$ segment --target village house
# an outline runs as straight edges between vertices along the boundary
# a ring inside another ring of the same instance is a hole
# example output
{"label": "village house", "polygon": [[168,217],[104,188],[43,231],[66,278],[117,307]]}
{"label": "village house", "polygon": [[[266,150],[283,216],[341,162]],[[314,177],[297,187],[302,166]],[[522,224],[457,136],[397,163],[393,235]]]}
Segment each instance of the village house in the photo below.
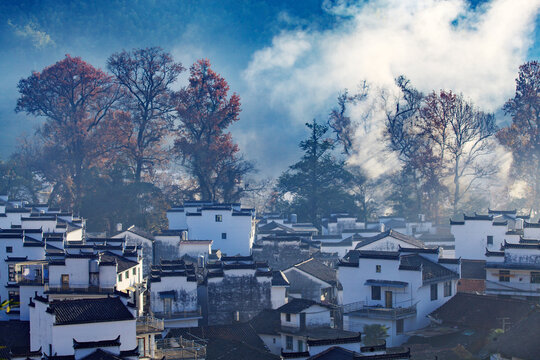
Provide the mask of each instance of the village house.
{"label": "village house", "polygon": [[228,257],[222,256],[220,260],[208,264],[205,285],[201,290],[204,294],[208,325],[229,324],[236,321],[242,322],[247,321],[264,309],[272,309],[272,282],[274,275],[267,263],[254,261],[252,256],[240,256]]}
{"label": "village house", "polygon": [[153,316],[164,320],[164,325],[166,328],[187,327],[197,327],[201,318],[202,320],[201,308],[198,303],[197,284],[197,280],[193,264],[187,264],[182,260],[162,260],[159,266],[153,266],[149,281],[150,285],[150,309]]}
{"label": "village house", "polygon": [[306,238],[298,236],[284,235],[274,235],[265,237],[258,241],[253,245],[252,254],[255,261],[262,261],[267,262],[272,269],[279,270],[283,270],[288,268],[293,265],[310,258],[313,254],[319,250],[313,242]]}
{"label": "village house", "polygon": [[352,250],[338,265],[338,279],[343,287],[343,294],[340,302],[343,308],[344,320],[344,329],[352,331],[363,331],[364,325],[379,324],[385,326],[388,330],[387,342],[391,346],[399,345],[408,339],[406,332],[419,329],[428,325],[427,315],[450,299],[456,293],[456,285],[459,278],[459,260],[440,258],[440,249],[407,248],[399,247],[397,251],[363,250]]}
{"label": "village house", "polygon": [[180,206],[176,206],[167,211],[167,217],[169,221],[169,230],[187,231],[187,237],[182,240],[212,240],[214,249],[220,249],[224,254],[233,255],[251,255],[251,248],[255,238],[255,211],[251,209],[242,208],[239,203],[227,204],[199,201],[189,201]]}
{"label": "village house", "polygon": [[337,278],[336,270],[328,266],[316,259],[310,258],[291,267],[283,271],[290,284],[288,291],[288,296],[294,298],[308,299],[313,301],[331,304],[337,304],[338,300],[338,293],[342,291],[342,287]]}
{"label": "village house", "polygon": [[535,301],[536,303],[540,303],[540,240],[531,240],[518,243],[509,243],[505,241],[501,247],[501,251],[486,251],[486,256],[489,260],[485,263],[486,275],[486,294],[508,296]]}
{"label": "village house", "polygon": [[37,295],[30,302],[30,351],[40,351],[45,358],[68,357],[75,360],[86,358],[92,354],[102,359],[136,359],[138,355],[136,339],[136,331],[135,308],[121,298],[114,296],[102,298],[70,300],[53,300]]}

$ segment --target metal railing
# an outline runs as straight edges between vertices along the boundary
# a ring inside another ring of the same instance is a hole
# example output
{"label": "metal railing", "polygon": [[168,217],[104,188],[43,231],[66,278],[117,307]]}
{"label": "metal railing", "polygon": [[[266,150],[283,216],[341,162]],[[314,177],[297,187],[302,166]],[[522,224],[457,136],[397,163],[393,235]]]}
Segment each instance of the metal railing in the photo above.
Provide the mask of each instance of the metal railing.
{"label": "metal railing", "polygon": [[390,308],[379,306],[368,306],[364,301],[357,302],[343,305],[343,313],[351,313],[353,312],[358,315],[370,318],[397,319],[406,317],[413,316],[417,313],[417,309],[416,304],[410,306],[404,307],[394,307]]}
{"label": "metal railing", "polygon": [[200,306],[198,306],[196,310],[185,311],[167,312],[153,312],[154,316],[158,318],[167,320],[168,319],[177,319],[186,318],[201,317],[202,315],[202,311]]}
{"label": "metal railing", "polygon": [[196,359],[198,360],[206,358],[206,344],[200,342],[196,342],[191,340],[187,340],[182,337],[176,338],[169,338],[156,341],[156,345],[154,357],[158,359],[165,357],[167,359]]}
{"label": "metal railing", "polygon": [[56,286],[52,286],[48,283],[44,283],[44,291],[52,293],[114,293],[114,287],[104,287],[86,284],[73,284]]}
{"label": "metal railing", "polygon": [[152,332],[160,332],[164,330],[164,323],[163,319],[160,319],[150,315],[137,318],[136,326],[136,330],[137,334]]}

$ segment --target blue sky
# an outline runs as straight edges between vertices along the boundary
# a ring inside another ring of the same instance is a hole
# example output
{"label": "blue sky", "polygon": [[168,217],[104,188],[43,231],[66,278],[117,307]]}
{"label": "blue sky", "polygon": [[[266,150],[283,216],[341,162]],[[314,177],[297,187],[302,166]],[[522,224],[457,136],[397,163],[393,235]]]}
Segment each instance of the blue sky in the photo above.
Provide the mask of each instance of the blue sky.
{"label": "blue sky", "polygon": [[[50,1],[2,0],[0,4],[0,67],[2,74],[0,85],[0,158],[6,158],[15,149],[18,137],[31,133],[41,120],[14,113],[19,79],[59,60],[67,53],[80,57],[98,67],[104,67],[107,57],[114,52],[138,47],[161,46],[187,67],[200,57],[209,58],[215,70],[228,79],[232,91],[240,94],[243,110],[240,121],[231,129],[247,158],[255,160],[262,176],[276,176],[299,157],[297,144],[305,134],[303,123],[315,117],[324,121],[340,90],[346,87],[353,89],[363,79],[367,79],[375,90],[390,86],[392,77],[404,73],[423,91],[449,87],[470,96],[476,103],[490,111],[497,111],[513,91],[513,83],[519,64],[540,55],[537,20],[538,0],[519,1],[500,0],[473,2],[428,0],[420,7],[416,1],[403,0],[365,1],[361,2],[317,0],[295,1],[168,1],[162,0]],[[358,134],[357,161],[370,168],[381,166],[361,160],[381,149],[376,140],[380,120],[375,111]],[[361,114],[367,111],[361,107],[353,110]],[[185,85],[185,76],[177,86]],[[371,107],[377,108],[375,96]]]}

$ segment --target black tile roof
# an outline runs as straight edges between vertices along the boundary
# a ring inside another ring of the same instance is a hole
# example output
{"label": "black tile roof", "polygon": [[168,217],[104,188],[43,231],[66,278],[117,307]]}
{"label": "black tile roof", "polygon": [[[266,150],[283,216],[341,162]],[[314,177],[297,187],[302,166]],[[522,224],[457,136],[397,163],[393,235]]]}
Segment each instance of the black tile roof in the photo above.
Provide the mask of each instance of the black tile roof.
{"label": "black tile roof", "polygon": [[515,358],[527,360],[531,360],[538,359],[540,352],[540,341],[538,341],[538,335],[540,332],[540,309],[536,309],[504,333],[495,338],[489,346],[490,350],[497,352],[508,358]]}
{"label": "black tile roof", "polygon": [[280,312],[276,310],[266,309],[260,312],[260,313],[250,320],[250,324],[255,330],[257,334],[279,335],[279,331],[281,327]]}
{"label": "black tile roof", "polygon": [[506,322],[514,324],[528,315],[530,311],[534,308],[534,304],[524,300],[499,298],[491,295],[480,295],[460,292],[455,295],[442,306],[431,313],[430,316],[441,321],[444,326],[458,326],[462,328],[483,329],[487,330],[491,329],[502,328],[502,318],[507,318]]}
{"label": "black tile roof", "polygon": [[200,342],[202,338],[207,342],[206,353],[208,359],[232,360],[245,359],[270,360],[278,360],[279,356],[274,355],[269,352],[253,327],[250,323],[238,323],[230,325],[211,326],[192,328],[175,328],[170,330],[165,338],[176,338],[181,336],[185,339]]}
{"label": "black tile roof", "polygon": [[328,266],[321,261],[313,258],[307,260],[295,265],[292,267],[304,272],[317,278],[331,285],[338,286],[337,274],[336,270]]}
{"label": "black tile roof", "polygon": [[116,261],[117,265],[117,272],[119,273],[138,265],[138,263],[119,255],[113,253],[109,251],[105,251],[100,254],[100,261],[107,262],[111,262]]}
{"label": "black tile roof", "polygon": [[289,286],[290,284],[288,280],[283,272],[278,270],[274,270],[276,271],[272,271],[272,286]]}
{"label": "black tile roof", "polygon": [[123,358],[120,356],[112,353],[101,349],[97,349],[97,350],[82,358],[79,360],[120,360]]}
{"label": "black tile roof", "polygon": [[80,342],[75,339],[73,339],[73,348],[76,349],[96,348],[101,347],[114,347],[119,346],[121,345],[120,340],[120,334],[116,339],[97,341],[84,342]]}
{"label": "black tile roof", "polygon": [[329,305],[319,303],[315,301],[307,299],[293,298],[287,303],[275,310],[281,313],[290,313],[294,314],[299,313],[308,308],[314,305],[318,305],[324,307],[330,308]]}
{"label": "black tile roof", "polygon": [[407,243],[413,246],[420,248],[424,248],[426,246],[421,242],[414,238],[398,232],[391,229],[381,233],[372,237],[368,237],[364,240],[357,244],[356,249],[360,249],[365,246],[387,237],[392,237],[396,239]]}
{"label": "black tile roof", "polygon": [[400,266],[404,266],[410,268],[418,268],[422,270],[422,279],[424,284],[434,282],[459,278],[458,274],[437,263],[431,261],[417,254],[413,254],[409,255],[404,255],[400,257]]}
{"label": "black tile roof", "polygon": [[84,323],[105,322],[131,320],[134,319],[132,314],[119,298],[115,297],[108,297],[106,298],[86,299],[72,300],[54,301],[50,303],[47,311],[55,315],[55,324],[60,325],[79,324]]}

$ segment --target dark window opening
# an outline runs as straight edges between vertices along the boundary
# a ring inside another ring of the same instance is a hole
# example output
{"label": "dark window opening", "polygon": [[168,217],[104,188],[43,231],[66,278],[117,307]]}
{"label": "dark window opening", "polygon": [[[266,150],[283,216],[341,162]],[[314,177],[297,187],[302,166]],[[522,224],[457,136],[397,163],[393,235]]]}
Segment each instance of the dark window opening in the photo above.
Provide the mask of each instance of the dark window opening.
{"label": "dark window opening", "polygon": [[379,286],[373,286],[371,287],[372,293],[372,300],[381,300],[381,287]]}
{"label": "dark window opening", "polygon": [[431,284],[430,290],[431,294],[431,300],[433,301],[438,299],[438,284],[434,283],[436,284]]}

